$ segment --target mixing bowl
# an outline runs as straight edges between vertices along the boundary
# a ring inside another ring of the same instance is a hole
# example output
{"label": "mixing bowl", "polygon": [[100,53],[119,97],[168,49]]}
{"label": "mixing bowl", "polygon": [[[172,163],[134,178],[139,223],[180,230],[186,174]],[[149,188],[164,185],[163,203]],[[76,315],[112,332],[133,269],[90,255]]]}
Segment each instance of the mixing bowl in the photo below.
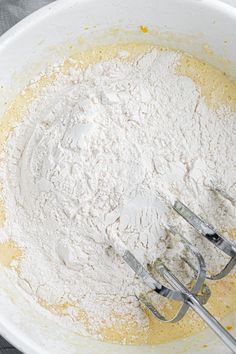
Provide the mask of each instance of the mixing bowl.
{"label": "mixing bowl", "polygon": [[[40,71],[56,61],[62,60],[73,52],[85,49],[93,45],[135,41],[154,43],[184,50],[215,65],[226,72],[232,79],[236,78],[236,9],[216,0],[71,0],[61,0],[43,8],[22,21],[5,34],[0,41],[0,114],[5,112],[10,102],[20,90],[24,88],[30,79],[38,75]],[[81,337],[58,324],[53,314],[45,314],[38,309],[17,286],[15,280],[9,278],[4,269],[0,267],[0,333],[13,344],[25,353],[32,354],[54,353],[59,354],[108,354],[175,353],[201,353],[228,353],[226,349],[210,331],[206,330],[192,337],[156,346],[125,346],[99,342],[89,338]],[[236,322],[236,316],[231,314],[230,319],[231,323]],[[148,31],[141,31],[139,26],[146,26]],[[207,347],[202,346],[207,343]]]}

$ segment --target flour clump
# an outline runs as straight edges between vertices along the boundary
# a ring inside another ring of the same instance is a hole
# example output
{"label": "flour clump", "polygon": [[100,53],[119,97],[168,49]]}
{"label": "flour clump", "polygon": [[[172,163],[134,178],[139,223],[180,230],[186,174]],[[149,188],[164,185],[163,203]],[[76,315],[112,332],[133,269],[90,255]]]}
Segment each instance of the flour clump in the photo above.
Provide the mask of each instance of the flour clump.
{"label": "flour clump", "polygon": [[[219,198],[207,187],[210,178],[222,178],[231,191],[236,185],[229,165],[236,164],[234,123],[236,115],[225,107],[214,110],[208,107],[199,89],[191,79],[177,74],[176,70],[181,54],[175,52],[154,49],[131,62],[115,59],[91,65],[87,69],[71,68],[69,74],[59,74],[54,83],[43,89],[39,96],[30,104],[23,120],[16,127],[8,140],[1,173],[6,207],[6,221],[2,236],[7,234],[25,250],[20,269],[20,279],[27,284],[27,291],[36,298],[48,304],[69,304],[71,318],[76,319],[82,312],[86,314],[87,322],[77,321],[77,328],[81,333],[96,336],[99,327],[113,323],[115,316],[129,316],[143,327],[148,326],[148,320],[134,295],[146,289],[120,257],[122,249],[117,243],[117,252],[111,247],[113,234],[145,265],[159,258],[171,263],[178,249],[169,238],[164,226],[170,222],[178,226],[179,230],[200,247],[201,251],[214,271],[226,261],[222,255],[216,263],[209,244],[200,242],[197,234],[176,215],[163,204],[159,197],[159,191],[172,193],[199,214],[204,216],[219,229],[233,228],[235,215],[232,205]],[[180,265],[176,272],[188,274]]]}

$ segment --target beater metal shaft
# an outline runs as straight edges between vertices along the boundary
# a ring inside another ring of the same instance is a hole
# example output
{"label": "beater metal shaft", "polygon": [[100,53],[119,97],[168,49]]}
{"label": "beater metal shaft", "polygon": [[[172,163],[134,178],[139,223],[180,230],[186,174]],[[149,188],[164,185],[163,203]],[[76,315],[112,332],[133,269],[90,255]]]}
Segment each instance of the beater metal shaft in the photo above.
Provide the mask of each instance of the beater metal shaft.
{"label": "beater metal shaft", "polygon": [[182,291],[185,296],[185,301],[203,320],[215,333],[228,347],[234,354],[236,351],[236,341],[232,335],[224,328],[198,300],[179,280],[179,279],[172,274],[162,263],[158,267],[159,271],[162,275],[169,283],[171,285],[177,290]]}
{"label": "beater metal shaft", "polygon": [[[211,314],[203,305],[207,303],[211,293],[207,285],[204,283],[206,279],[213,280],[221,279],[228,274],[232,270],[236,263],[236,245],[232,242],[228,240],[223,236],[211,225],[199,217],[178,199],[174,199],[171,203],[166,202],[205,238],[209,241],[216,247],[230,257],[230,259],[224,268],[218,274],[207,276],[205,261],[197,249],[184,237],[177,232],[174,227],[168,226],[167,230],[171,235],[175,237],[179,236],[184,246],[195,258],[197,266],[193,265],[185,256],[181,259],[193,270],[195,282],[190,291],[159,259],[147,270],[143,266],[128,249],[124,252],[123,257],[124,260],[152,291],[136,295],[140,302],[146,306],[153,315],[163,322],[177,322],[184,316],[190,307],[200,316],[203,320],[228,347],[234,353],[236,353],[236,340]],[[160,313],[149,297],[150,292],[164,297],[170,299],[182,302],[180,308],[172,318],[168,319]],[[171,287],[164,285],[156,279],[154,273],[159,273]],[[224,192],[220,190],[222,196],[226,197],[233,204],[234,199]]]}

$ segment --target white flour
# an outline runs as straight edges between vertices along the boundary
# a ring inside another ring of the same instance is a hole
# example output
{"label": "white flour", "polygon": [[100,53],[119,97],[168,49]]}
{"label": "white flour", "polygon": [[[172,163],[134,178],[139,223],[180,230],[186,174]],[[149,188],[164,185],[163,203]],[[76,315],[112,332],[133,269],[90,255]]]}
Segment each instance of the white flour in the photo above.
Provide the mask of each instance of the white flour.
{"label": "white flour", "polygon": [[[54,84],[44,89],[41,94],[30,106],[22,123],[18,124],[8,141],[2,171],[7,220],[4,228],[1,232],[1,239],[9,237],[17,242],[24,250],[25,255],[21,263],[19,284],[30,294],[50,304],[69,303],[69,315],[76,320],[81,310],[87,312],[88,323],[76,322],[77,330],[85,334],[88,326],[90,334],[96,336],[96,331],[102,323],[112,323],[111,314],[115,312],[122,316],[129,314],[144,327],[148,322],[134,295],[145,288],[112,247],[112,235],[117,235],[144,265],[160,257],[170,264],[178,251],[178,245],[166,234],[164,226],[168,221],[178,226],[180,231],[197,245],[209,264],[210,270],[217,270],[225,261],[223,255],[216,260],[211,244],[203,240],[178,216],[164,207],[157,196],[159,191],[163,193],[172,193],[196,212],[209,220],[214,226],[226,230],[234,227],[234,209],[230,203],[208,189],[210,179],[222,179],[231,195],[235,193],[235,177],[232,172],[236,164],[235,143],[235,114],[223,107],[215,111],[208,108],[198,89],[191,79],[176,74],[175,69],[181,54],[152,50],[133,63],[123,62],[119,59],[92,65],[87,70],[72,69],[67,76],[60,74]],[[188,276],[189,271],[178,261],[175,266],[176,273]]]}

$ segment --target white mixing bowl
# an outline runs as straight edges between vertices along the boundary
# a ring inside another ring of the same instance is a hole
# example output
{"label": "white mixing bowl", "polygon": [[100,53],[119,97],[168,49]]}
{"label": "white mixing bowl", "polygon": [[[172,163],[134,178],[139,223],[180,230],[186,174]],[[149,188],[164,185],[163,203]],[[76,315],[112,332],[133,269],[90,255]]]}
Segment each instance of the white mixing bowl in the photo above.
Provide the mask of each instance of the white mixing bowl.
{"label": "white mixing bowl", "polygon": [[[11,99],[35,76],[48,65],[70,54],[71,50],[84,49],[90,45],[112,43],[119,41],[148,41],[185,50],[198,56],[219,67],[232,77],[236,79],[236,9],[216,0],[62,0],[49,5],[33,14],[18,24],[4,35],[0,40],[0,114],[5,111]],[[41,354],[45,353],[56,354],[101,354],[182,353],[227,353],[227,350],[209,330],[184,340],[179,340],[157,346],[125,346],[98,342],[91,339],[81,337],[56,324],[52,316],[44,316],[37,309],[26,297],[22,291],[7,276],[4,269],[0,269],[0,333],[23,352],[30,354]],[[139,29],[139,25],[146,25],[149,29],[149,33],[142,33]],[[230,321],[236,320],[232,313]],[[209,347],[202,348],[207,342]]]}

